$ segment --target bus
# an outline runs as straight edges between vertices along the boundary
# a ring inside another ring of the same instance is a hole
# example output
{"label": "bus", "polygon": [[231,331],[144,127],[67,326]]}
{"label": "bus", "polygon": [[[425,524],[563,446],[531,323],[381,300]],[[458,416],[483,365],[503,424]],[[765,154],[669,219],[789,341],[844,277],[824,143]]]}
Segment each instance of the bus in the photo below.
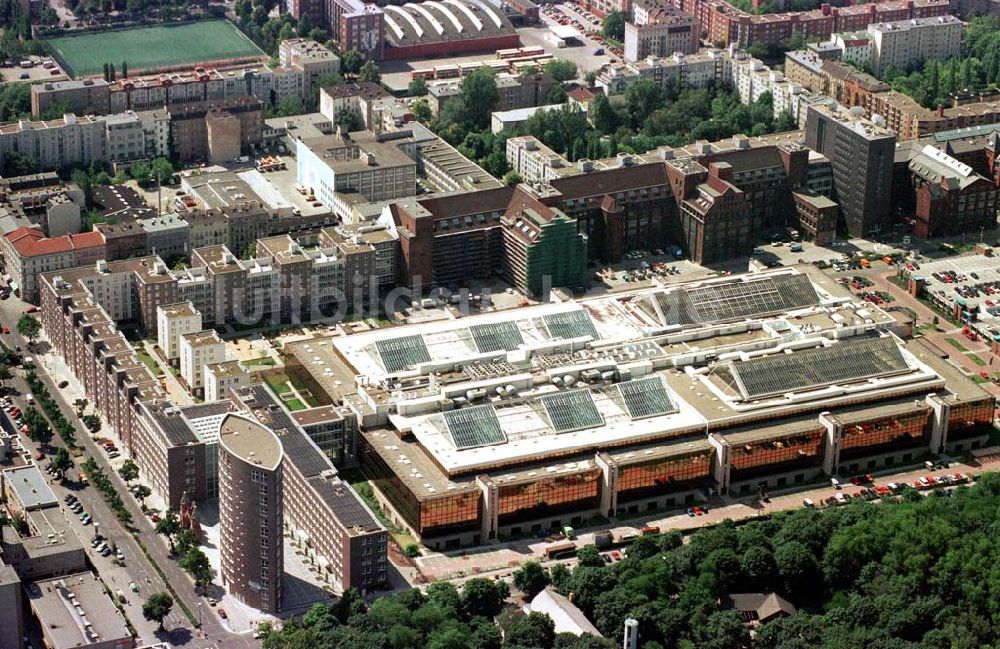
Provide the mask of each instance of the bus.
{"label": "bus", "polygon": [[511,49],[496,50],[497,59],[504,60],[517,57],[521,55],[521,50],[517,48]]}
{"label": "bus", "polygon": [[435,78],[435,71],[432,69],[419,69],[411,71],[410,76],[411,80],[421,78],[426,80]]}
{"label": "bus", "polygon": [[539,46],[530,46],[526,47],[523,47],[519,49],[520,56],[535,56],[540,55],[545,53],[544,47]]}
{"label": "bus", "polygon": [[456,78],[460,76],[460,70],[458,66],[453,64],[435,66],[434,70],[438,79]]}
{"label": "bus", "polygon": [[485,66],[496,72],[504,72],[508,71],[509,67],[509,63],[505,61],[488,61]]}
{"label": "bus", "polygon": [[460,70],[461,76],[465,76],[476,70],[480,69],[483,65],[479,62],[469,62],[465,63],[459,63],[458,65]]}
{"label": "bus", "polygon": [[544,53],[540,54],[534,55],[525,55],[510,59],[508,61],[512,66],[514,65],[527,63],[538,66],[539,68],[549,61],[553,59],[552,55]]}
{"label": "bus", "polygon": [[565,558],[575,555],[577,550],[576,542],[568,541],[563,541],[550,544],[545,549],[546,558],[550,560],[554,559]]}

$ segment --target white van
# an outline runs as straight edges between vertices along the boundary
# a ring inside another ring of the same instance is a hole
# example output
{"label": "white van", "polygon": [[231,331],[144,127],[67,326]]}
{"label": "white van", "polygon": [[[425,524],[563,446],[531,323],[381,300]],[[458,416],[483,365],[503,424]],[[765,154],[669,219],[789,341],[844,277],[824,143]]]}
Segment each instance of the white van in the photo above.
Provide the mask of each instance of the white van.
{"label": "white van", "polygon": [[808,498],[803,499],[803,505],[808,508],[814,508],[815,506],[815,502]]}

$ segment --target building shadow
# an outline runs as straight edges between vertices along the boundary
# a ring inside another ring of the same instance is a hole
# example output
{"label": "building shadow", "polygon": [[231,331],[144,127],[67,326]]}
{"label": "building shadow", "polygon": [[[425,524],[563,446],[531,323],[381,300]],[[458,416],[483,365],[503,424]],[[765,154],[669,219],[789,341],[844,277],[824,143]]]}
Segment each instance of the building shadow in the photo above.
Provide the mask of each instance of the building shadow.
{"label": "building shadow", "polygon": [[336,595],[332,592],[289,573],[284,573],[282,579],[282,604],[281,617],[289,617],[297,615],[307,610],[316,603],[333,603],[336,599]]}

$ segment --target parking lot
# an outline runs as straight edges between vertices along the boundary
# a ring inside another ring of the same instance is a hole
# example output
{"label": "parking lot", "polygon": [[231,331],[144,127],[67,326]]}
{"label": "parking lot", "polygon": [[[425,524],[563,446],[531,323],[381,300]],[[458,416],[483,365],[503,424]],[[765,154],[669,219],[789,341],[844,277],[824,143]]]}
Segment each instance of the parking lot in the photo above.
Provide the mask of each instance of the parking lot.
{"label": "parking lot", "polygon": [[593,44],[597,48],[606,50],[604,56],[622,58],[623,52],[615,45],[607,42],[600,34],[603,26],[601,20],[581,6],[573,3],[565,3],[563,4],[546,4],[541,6],[540,15],[543,22],[550,25],[555,24],[576,29],[584,36],[583,45]]}
{"label": "parking lot", "polygon": [[40,82],[65,80],[70,77],[63,71],[55,61],[47,57],[32,56],[26,57],[25,61],[31,61],[32,65],[24,67],[17,64],[0,66],[0,74],[5,83],[36,83]]}
{"label": "parking lot", "polygon": [[1000,259],[978,255],[968,255],[947,258],[931,262],[926,262],[912,272],[925,281],[928,293],[940,304],[950,304],[957,298],[963,299],[971,310],[981,306],[979,315],[993,317],[1000,315]]}

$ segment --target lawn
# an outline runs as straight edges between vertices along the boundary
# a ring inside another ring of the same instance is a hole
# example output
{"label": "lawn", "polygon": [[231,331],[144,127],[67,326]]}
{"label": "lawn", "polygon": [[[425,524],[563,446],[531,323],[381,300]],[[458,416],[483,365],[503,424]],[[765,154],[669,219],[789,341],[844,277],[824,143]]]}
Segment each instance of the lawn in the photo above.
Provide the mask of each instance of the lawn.
{"label": "lawn", "polygon": [[966,352],[969,350],[963,345],[958,341],[952,338],[945,338],[946,342],[954,348],[962,352]]}
{"label": "lawn", "polygon": [[275,365],[275,360],[269,356],[264,357],[255,359],[251,359],[243,361],[244,365],[249,368],[259,366],[271,366]]}
{"label": "lawn", "polygon": [[145,364],[153,375],[158,377],[163,374],[162,370],[156,360],[152,357],[142,348],[136,348],[136,357],[144,364]]}
{"label": "lawn", "polygon": [[986,366],[988,363],[976,354],[972,352],[966,354],[976,365],[981,366]]}
{"label": "lawn", "polygon": [[288,377],[282,374],[265,375],[264,380],[272,390],[279,396],[290,393],[291,389],[288,385]]}
{"label": "lawn", "polygon": [[104,63],[113,63],[119,70],[123,61],[127,63],[131,73],[194,63],[222,61],[242,57],[263,56],[263,52],[231,23],[225,20],[208,20],[175,25],[160,25],[55,37],[46,41],[53,54],[59,59],[68,73],[75,78],[102,74]]}
{"label": "lawn", "polygon": [[300,399],[294,398],[284,402],[286,406],[289,410],[293,412],[307,409],[307,406]]}

